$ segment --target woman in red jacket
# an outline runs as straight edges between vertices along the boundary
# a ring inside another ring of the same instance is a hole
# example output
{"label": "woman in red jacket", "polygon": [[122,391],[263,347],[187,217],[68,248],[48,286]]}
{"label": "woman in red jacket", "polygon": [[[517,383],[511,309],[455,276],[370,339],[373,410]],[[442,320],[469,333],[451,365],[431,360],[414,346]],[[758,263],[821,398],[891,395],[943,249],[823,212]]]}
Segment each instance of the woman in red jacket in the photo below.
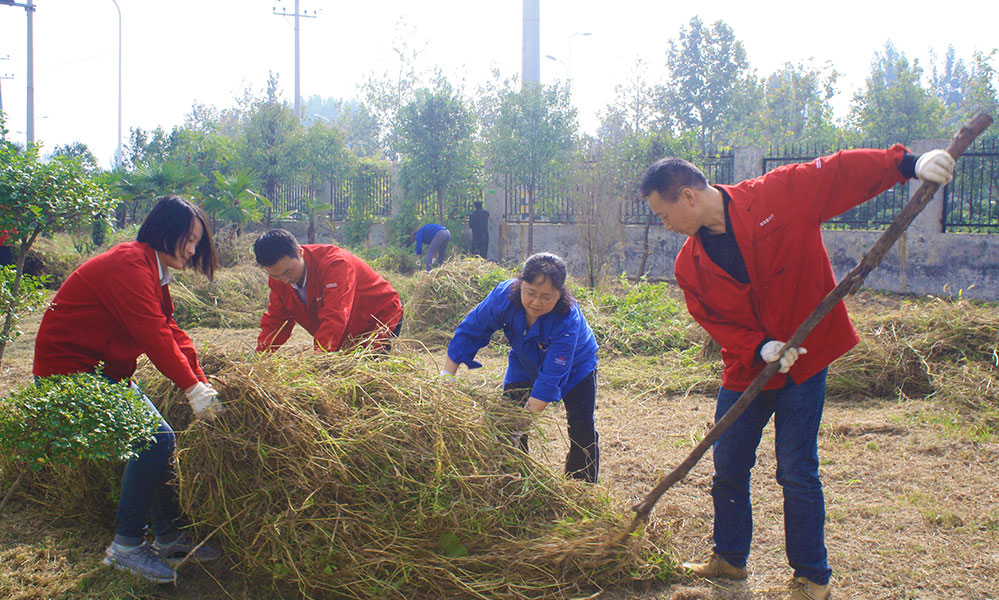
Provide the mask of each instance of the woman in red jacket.
{"label": "woman in red jacket", "polygon": [[[94,371],[103,362],[103,374],[114,381],[128,380],[134,372],[138,355],[146,354],[158,370],[183,389],[196,417],[209,416],[220,405],[198,362],[192,341],[179,327],[173,317],[173,304],[169,291],[170,269],[181,269],[188,265],[212,279],[218,261],[205,216],[199,207],[178,196],[161,197],[144,221],[134,242],[121,244],[85,262],[63,283],[43,317],[36,339],[33,373],[36,377]],[[177,573],[170,564],[186,556],[194,547],[181,531],[182,523],[173,478],[172,454],[175,448],[175,433],[143,393],[145,404],[162,422],[153,444],[127,462],[122,480],[115,539],[106,551],[105,563],[161,583],[174,581]],[[189,558],[204,561],[219,557],[218,550],[201,546]],[[146,543],[146,525],[150,516],[156,541]]]}

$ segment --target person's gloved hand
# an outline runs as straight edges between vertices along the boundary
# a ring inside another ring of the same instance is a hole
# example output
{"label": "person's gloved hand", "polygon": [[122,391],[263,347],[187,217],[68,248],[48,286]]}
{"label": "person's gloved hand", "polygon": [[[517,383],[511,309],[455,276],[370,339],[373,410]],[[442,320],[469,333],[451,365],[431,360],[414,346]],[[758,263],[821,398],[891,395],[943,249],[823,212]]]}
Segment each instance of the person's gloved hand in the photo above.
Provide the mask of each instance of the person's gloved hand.
{"label": "person's gloved hand", "polygon": [[771,340],[763,345],[760,351],[760,356],[765,362],[770,363],[780,361],[780,366],[779,373],[787,373],[800,354],[806,354],[807,350],[803,347],[799,348],[788,348],[781,357],[779,353],[785,342],[775,340]]}
{"label": "person's gloved hand", "polygon": [[203,382],[198,382],[186,395],[190,406],[195,417],[199,419],[213,417],[223,409],[223,403],[217,399],[217,391],[210,385]]}
{"label": "person's gloved hand", "polygon": [[918,158],[915,167],[915,174],[918,179],[944,185],[950,182],[953,178],[953,173],[955,166],[955,162],[952,156],[945,150],[937,149],[921,154]]}

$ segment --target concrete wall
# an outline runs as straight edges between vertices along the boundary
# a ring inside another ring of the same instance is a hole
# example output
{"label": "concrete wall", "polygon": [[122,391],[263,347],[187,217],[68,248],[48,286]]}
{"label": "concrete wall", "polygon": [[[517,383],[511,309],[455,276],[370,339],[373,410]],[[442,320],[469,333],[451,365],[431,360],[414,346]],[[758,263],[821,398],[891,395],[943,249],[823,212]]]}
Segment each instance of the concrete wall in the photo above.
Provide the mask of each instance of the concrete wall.
{"label": "concrete wall", "polygon": [[[942,233],[943,193],[941,189],[886,256],[882,264],[866,278],[865,287],[892,292],[954,296],[959,294],[980,300],[999,301],[999,235],[981,235]],[[883,233],[879,231],[824,231],[823,236],[837,278],[841,278],[854,267]],[[526,257],[527,224],[502,223],[503,206],[501,186],[497,186],[497,205],[489,208],[494,224],[499,230],[499,240],[490,247],[490,258],[508,264],[517,264]],[[579,234],[573,225],[534,224],[534,249],[551,251],[566,257],[573,270],[578,273],[585,262],[579,242]],[[650,256],[646,266],[649,277],[655,279],[673,279],[673,261],[686,236],[670,233],[656,223],[649,232]],[[626,226],[620,250],[606,257],[608,274],[616,274],[624,270],[631,276],[637,276],[641,258],[644,226]],[[747,146],[735,150],[735,179],[740,180],[762,175],[763,150]],[[913,143],[912,151],[917,154],[936,148],[946,148],[946,140],[925,140]],[[909,184],[909,194],[914,194],[920,184],[916,179]]]}

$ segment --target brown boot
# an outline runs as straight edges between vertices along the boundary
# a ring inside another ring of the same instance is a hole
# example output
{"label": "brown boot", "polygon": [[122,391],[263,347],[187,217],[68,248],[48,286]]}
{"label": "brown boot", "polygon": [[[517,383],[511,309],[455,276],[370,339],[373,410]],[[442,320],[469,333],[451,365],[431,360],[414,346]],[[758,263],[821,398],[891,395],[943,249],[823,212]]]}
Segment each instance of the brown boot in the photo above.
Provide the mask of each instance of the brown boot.
{"label": "brown boot", "polygon": [[736,567],[732,565],[719,555],[713,553],[707,562],[686,562],[681,565],[689,574],[703,578],[723,578],[735,580],[742,580],[747,578],[747,571],[745,567]]}
{"label": "brown boot", "polygon": [[820,585],[811,581],[804,576],[794,577],[789,586],[790,592],[786,600],[827,600],[831,599],[831,589],[830,585]]}

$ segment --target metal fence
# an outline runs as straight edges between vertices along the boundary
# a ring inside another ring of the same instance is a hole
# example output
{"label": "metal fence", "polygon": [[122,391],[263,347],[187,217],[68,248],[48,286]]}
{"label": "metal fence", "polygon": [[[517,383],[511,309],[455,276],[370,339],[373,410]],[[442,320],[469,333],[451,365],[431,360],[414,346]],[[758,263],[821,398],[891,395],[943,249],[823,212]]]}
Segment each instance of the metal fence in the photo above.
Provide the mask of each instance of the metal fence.
{"label": "metal fence", "polygon": [[[449,213],[445,216],[451,219],[458,219],[466,217],[473,212],[473,202],[484,200],[484,189],[480,186],[474,186],[466,190],[451,195],[445,198],[445,209]],[[436,195],[430,194],[418,204],[416,216],[422,221],[427,218],[436,219],[438,214]]]}
{"label": "metal fence", "polygon": [[[582,193],[582,186],[566,178],[546,177],[534,191],[534,223],[569,223],[575,220],[577,209],[572,201],[573,197]],[[528,185],[517,182],[513,176],[507,175],[505,179],[506,200],[504,217],[507,223],[529,222],[530,218],[530,190]]]}
{"label": "metal fence", "polygon": [[[908,185],[903,183],[895,186],[873,198],[867,202],[851,209],[840,215],[824,222],[823,229],[886,229],[908,200]],[[871,141],[857,145],[842,147],[833,147],[811,144],[790,144],[770,147],[768,155],[763,159],[763,169],[765,173],[784,165],[809,162],[817,158],[831,154],[843,149],[859,147],[886,148],[891,145],[881,141]]]}
{"label": "metal fence", "polygon": [[[728,152],[726,153],[712,153],[698,158],[692,161],[704,174],[710,184],[734,184],[734,153]],[[636,224],[643,225],[650,219],[655,220],[655,217],[649,208],[646,200],[636,196],[622,203],[620,221],[624,224]]]}
{"label": "metal fence", "polygon": [[956,166],[954,180],[944,188],[944,210],[943,231],[951,233],[999,233],[999,138],[993,137],[989,139],[980,139],[962,155]]}
{"label": "metal fence", "polygon": [[331,181],[324,189],[305,184],[289,183],[278,184],[271,199],[273,215],[296,219],[309,212],[308,204],[320,201],[329,206],[319,212],[326,212],[332,220],[339,221],[347,219],[353,207],[353,213],[377,218],[390,216],[392,206],[392,176],[387,173],[363,173],[340,181]]}

